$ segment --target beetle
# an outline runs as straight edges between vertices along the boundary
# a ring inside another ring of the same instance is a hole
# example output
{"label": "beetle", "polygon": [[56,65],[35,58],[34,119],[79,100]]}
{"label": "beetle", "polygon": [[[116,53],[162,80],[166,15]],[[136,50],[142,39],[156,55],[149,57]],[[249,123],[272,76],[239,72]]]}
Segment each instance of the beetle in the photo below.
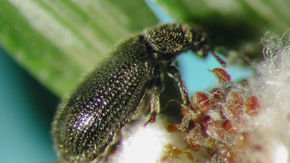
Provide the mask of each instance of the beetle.
{"label": "beetle", "polygon": [[52,126],[52,132],[54,145],[60,158],[65,161],[70,162],[88,162],[93,160],[97,160],[102,157],[106,157],[110,147],[114,143],[118,141],[118,135],[122,128],[133,119],[138,118],[138,115],[144,113],[144,103],[149,102],[150,111],[152,116],[149,118],[148,123],[154,121],[154,117],[159,109],[159,96],[161,91],[162,79],[163,74],[167,74],[176,81],[184,103],[188,102],[188,95],[180,77],[178,70],[172,65],[175,58],[183,52],[190,50],[203,55],[207,54],[210,50],[206,34],[196,30],[190,26],[180,23],[173,24],[164,24],[151,28],[120,43],[107,59],[90,74],[85,79],[66,102],[58,108]]}

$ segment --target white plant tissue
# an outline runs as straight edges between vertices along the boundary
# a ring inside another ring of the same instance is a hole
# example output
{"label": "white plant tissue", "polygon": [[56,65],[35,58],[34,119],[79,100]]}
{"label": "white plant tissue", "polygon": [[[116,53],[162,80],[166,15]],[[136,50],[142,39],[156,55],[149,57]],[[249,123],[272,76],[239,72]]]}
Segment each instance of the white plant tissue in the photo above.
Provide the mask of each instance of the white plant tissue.
{"label": "white plant tissue", "polygon": [[[264,60],[255,65],[256,73],[249,81],[247,86],[242,86],[245,88],[240,88],[251,94],[255,95],[258,99],[260,104],[259,113],[248,121],[243,128],[237,128],[237,130],[247,130],[251,136],[251,140],[247,147],[242,147],[246,149],[236,153],[239,157],[238,162],[252,162],[275,163],[287,163],[289,159],[290,137],[290,38],[290,31],[281,36],[268,33],[262,41],[264,48]],[[146,118],[140,121],[133,127],[126,129],[119,148],[110,158],[110,162],[117,163],[152,163],[161,162],[163,156],[166,149],[166,145],[171,144],[183,150],[187,146],[181,135],[177,133],[169,133],[166,129],[166,121],[158,116],[157,122],[150,124],[145,127]],[[185,155],[175,158],[171,161],[176,163],[191,162]],[[196,150],[191,152],[196,156]],[[236,149],[240,147],[231,147]]]}

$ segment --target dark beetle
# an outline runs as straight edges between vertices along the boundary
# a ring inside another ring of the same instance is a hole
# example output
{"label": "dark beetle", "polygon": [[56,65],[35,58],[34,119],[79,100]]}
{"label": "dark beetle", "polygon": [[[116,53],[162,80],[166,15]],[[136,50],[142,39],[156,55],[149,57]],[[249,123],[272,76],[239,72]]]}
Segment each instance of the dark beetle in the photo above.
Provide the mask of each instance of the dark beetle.
{"label": "dark beetle", "polygon": [[53,124],[52,133],[55,146],[61,159],[70,162],[86,162],[97,159],[104,155],[112,143],[117,141],[116,137],[124,125],[134,118],[141,109],[141,104],[148,99],[150,100],[151,112],[153,113],[158,111],[161,79],[162,74],[169,73],[178,83],[179,88],[182,95],[183,101],[187,101],[187,95],[180,79],[179,73],[171,65],[173,59],[178,55],[185,51],[190,50],[197,52],[207,53],[209,49],[205,35],[184,24],[166,24],[148,30],[141,34],[134,36],[120,44],[108,59],[87,77],[70,98],[63,106],[58,109]]}

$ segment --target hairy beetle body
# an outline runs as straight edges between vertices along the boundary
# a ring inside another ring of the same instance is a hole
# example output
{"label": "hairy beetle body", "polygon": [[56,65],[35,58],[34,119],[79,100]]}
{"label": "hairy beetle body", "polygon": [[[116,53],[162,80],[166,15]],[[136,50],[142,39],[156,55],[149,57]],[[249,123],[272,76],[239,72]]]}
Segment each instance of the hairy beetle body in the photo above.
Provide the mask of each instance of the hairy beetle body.
{"label": "hairy beetle body", "polygon": [[64,106],[59,108],[54,119],[52,133],[55,146],[61,158],[70,162],[85,162],[93,160],[99,157],[108,147],[111,144],[114,137],[121,129],[125,124],[129,122],[132,118],[140,109],[140,103],[148,91],[158,87],[161,73],[161,67],[165,65],[169,65],[174,58],[182,52],[190,49],[197,50],[203,50],[204,38],[194,35],[190,27],[180,24],[173,24],[171,25],[163,25],[147,31],[142,34],[135,36],[120,44],[108,59],[86,78],[67,102]]}

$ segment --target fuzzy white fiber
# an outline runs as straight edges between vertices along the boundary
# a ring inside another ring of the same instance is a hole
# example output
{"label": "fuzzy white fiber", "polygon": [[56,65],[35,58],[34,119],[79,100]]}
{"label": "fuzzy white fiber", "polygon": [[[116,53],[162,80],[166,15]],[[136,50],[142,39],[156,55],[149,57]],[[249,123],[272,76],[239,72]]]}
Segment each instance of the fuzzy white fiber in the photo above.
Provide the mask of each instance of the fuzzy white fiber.
{"label": "fuzzy white fiber", "polygon": [[281,37],[270,34],[264,40],[264,50],[265,60],[256,67],[257,73],[250,81],[250,90],[258,97],[261,104],[260,114],[252,121],[253,127],[256,130],[258,134],[256,138],[267,150],[267,155],[264,156],[263,162],[276,163],[276,162],[283,163],[287,163],[289,159],[290,139],[290,50],[289,33],[286,33]]}
{"label": "fuzzy white fiber", "polygon": [[146,121],[141,121],[136,124],[131,129],[124,132],[124,138],[122,142],[121,143],[121,147],[114,156],[116,158],[112,158],[112,162],[119,163],[124,163],[122,162],[131,163],[139,162],[141,163],[156,162],[159,157],[161,154],[164,146],[166,142],[167,137],[166,133],[163,128],[158,125],[157,123],[155,124],[144,126],[145,122]]}
{"label": "fuzzy white fiber", "polygon": [[151,124],[144,125],[149,118],[143,118],[134,124],[134,125],[127,128],[123,131],[123,137],[120,145],[116,152],[110,159],[109,162],[116,163],[153,163],[160,162],[162,156],[165,150],[165,146],[173,142],[179,142],[181,139],[178,140],[178,135],[177,137],[167,131],[165,123],[166,123],[162,117],[158,117],[157,121]]}
{"label": "fuzzy white fiber", "polygon": [[[191,163],[192,161],[187,158],[184,154],[177,157],[173,156],[171,159],[170,151],[166,146],[171,145],[179,149],[183,149],[187,146],[180,134],[176,133],[171,133],[166,130],[166,126],[168,125],[167,118],[162,116],[158,116],[158,118],[156,122],[146,125],[144,125],[149,118],[143,118],[139,120],[131,126],[127,128],[123,131],[123,137],[121,142],[116,152],[110,157],[108,162],[113,163],[167,163],[168,161],[176,163]],[[170,159],[164,160],[164,156]]]}

